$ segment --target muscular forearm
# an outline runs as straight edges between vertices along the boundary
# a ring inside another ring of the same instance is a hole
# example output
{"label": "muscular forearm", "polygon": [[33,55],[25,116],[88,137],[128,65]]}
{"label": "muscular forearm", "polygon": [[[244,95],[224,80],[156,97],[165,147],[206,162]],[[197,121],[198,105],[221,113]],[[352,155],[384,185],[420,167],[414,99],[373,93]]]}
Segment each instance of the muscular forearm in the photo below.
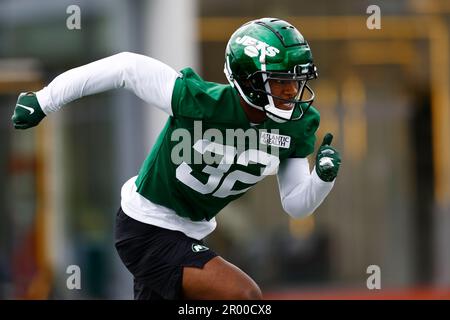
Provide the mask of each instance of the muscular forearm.
{"label": "muscular forearm", "polygon": [[289,159],[281,165],[278,174],[278,180],[282,204],[285,211],[291,216],[295,218],[303,217],[313,213],[326,197],[333,187],[335,181],[329,182],[322,181],[318,176],[314,168],[310,173],[307,159]]}

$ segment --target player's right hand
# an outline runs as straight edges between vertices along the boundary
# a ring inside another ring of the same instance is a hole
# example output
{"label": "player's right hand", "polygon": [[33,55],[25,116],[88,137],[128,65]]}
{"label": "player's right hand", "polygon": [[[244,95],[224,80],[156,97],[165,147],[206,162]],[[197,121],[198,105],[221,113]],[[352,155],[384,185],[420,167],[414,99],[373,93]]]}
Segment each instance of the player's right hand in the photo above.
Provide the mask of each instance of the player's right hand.
{"label": "player's right hand", "polygon": [[41,107],[34,92],[24,92],[19,95],[15,108],[13,116],[12,117],[12,121],[15,129],[25,129],[36,126],[42,119],[46,116]]}

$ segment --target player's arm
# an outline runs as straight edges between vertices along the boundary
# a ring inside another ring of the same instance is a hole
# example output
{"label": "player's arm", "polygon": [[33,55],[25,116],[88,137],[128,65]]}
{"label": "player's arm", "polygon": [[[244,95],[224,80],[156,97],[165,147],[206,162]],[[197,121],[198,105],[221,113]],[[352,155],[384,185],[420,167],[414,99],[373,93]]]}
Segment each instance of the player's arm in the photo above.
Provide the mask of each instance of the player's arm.
{"label": "player's arm", "polygon": [[339,168],[341,161],[339,153],[337,150],[330,146],[332,138],[332,134],[327,134],[324,139],[322,144],[317,153],[314,169],[310,173],[309,163],[306,158],[293,158],[287,159],[281,163],[277,176],[282,204],[285,211],[291,216],[297,218],[304,217],[314,212],[327,196],[333,187]]}
{"label": "player's arm", "polygon": [[50,84],[41,90],[36,92],[20,93],[12,119],[15,128],[24,129],[35,126],[47,115],[58,110],[66,104],[82,97],[118,88],[126,88],[148,103],[171,114],[171,98],[175,81],[179,74],[174,70],[160,61],[143,55],[127,52],[123,52],[65,72],[56,77]]}

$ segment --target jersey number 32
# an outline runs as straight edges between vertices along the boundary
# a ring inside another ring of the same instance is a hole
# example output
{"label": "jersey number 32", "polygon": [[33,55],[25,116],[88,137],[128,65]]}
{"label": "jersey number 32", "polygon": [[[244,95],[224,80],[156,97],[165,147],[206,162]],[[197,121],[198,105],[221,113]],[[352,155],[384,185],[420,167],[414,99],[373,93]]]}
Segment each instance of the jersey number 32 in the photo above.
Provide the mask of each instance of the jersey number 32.
{"label": "jersey number 32", "polygon": [[229,171],[231,166],[234,162],[237,151],[235,147],[221,144],[204,139],[200,139],[193,145],[193,149],[202,154],[209,152],[222,156],[220,161],[217,166],[206,165],[202,171],[209,175],[206,184],[200,181],[190,173],[194,170],[186,162],[182,162],[176,169],[176,178],[180,181],[194,190],[202,194],[211,194],[216,197],[222,198],[246,192],[250,187],[238,190],[232,190],[237,181],[247,184],[254,185],[268,175],[276,173],[280,162],[278,157],[257,149],[249,149],[242,152],[237,156],[236,164],[247,166],[251,163],[258,163],[265,166],[261,170],[260,175],[255,175],[239,170]]}

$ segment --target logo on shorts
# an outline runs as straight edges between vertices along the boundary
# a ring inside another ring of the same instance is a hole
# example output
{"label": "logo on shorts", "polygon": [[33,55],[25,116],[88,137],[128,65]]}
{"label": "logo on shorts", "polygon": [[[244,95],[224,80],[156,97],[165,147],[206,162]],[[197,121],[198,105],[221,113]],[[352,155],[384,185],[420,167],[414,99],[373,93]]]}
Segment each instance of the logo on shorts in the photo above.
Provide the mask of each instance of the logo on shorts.
{"label": "logo on shorts", "polygon": [[192,251],[195,252],[200,252],[209,250],[209,248],[205,246],[199,244],[193,243],[192,246]]}

